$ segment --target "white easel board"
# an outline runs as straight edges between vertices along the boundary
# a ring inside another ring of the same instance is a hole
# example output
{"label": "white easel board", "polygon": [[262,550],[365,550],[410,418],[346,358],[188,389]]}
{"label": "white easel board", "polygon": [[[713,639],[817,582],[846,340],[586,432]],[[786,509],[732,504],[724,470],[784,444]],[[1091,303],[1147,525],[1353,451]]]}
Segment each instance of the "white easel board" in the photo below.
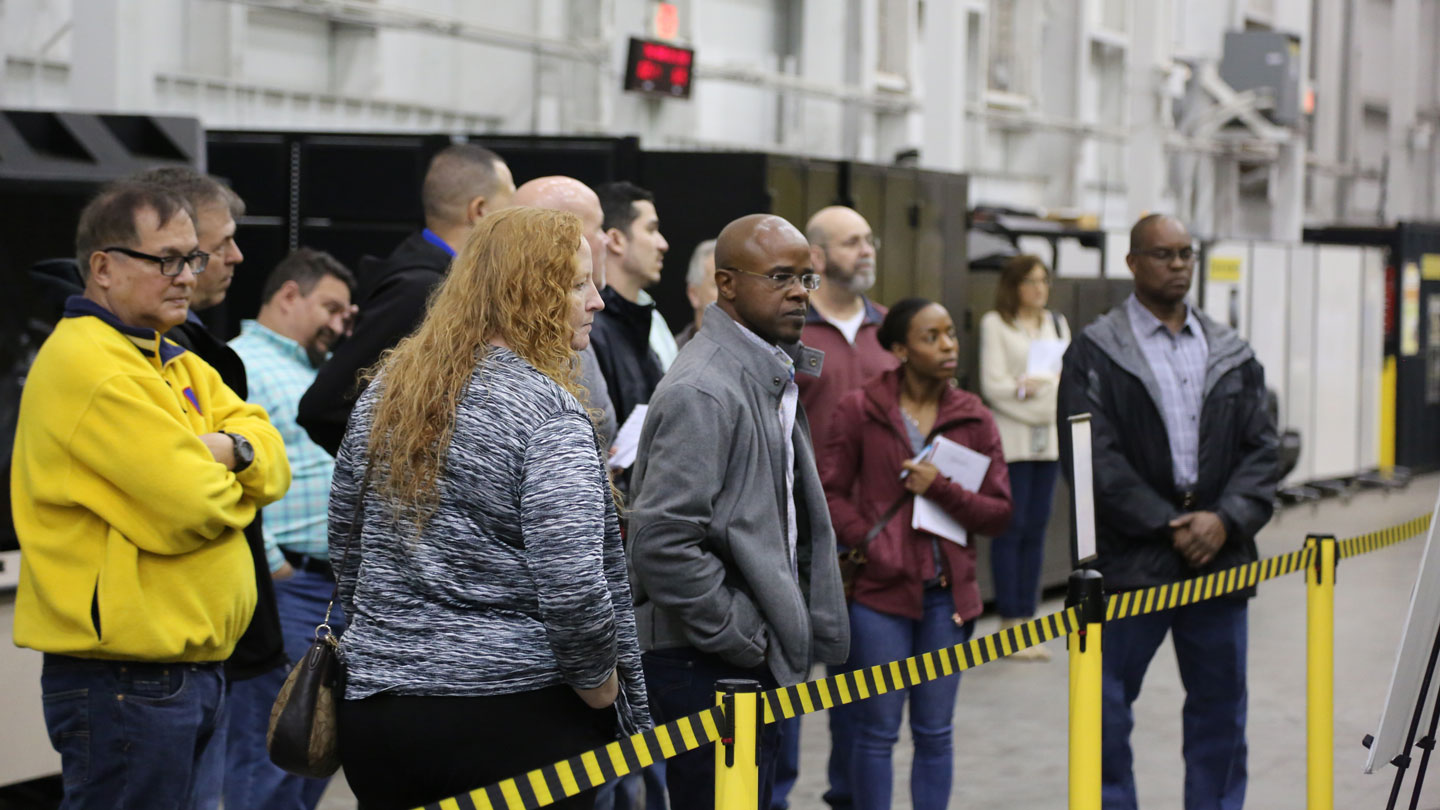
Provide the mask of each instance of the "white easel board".
{"label": "white easel board", "polygon": [[[1437,525],[1440,521],[1440,496],[1435,507],[1417,580],[1412,593],[1409,609],[1387,696],[1379,724],[1370,746],[1364,772],[1372,773],[1379,767],[1388,764],[1402,752],[1433,645],[1440,630],[1440,554],[1434,542]],[[1424,699],[1421,734],[1428,728],[1429,710],[1440,682],[1439,668]]]}

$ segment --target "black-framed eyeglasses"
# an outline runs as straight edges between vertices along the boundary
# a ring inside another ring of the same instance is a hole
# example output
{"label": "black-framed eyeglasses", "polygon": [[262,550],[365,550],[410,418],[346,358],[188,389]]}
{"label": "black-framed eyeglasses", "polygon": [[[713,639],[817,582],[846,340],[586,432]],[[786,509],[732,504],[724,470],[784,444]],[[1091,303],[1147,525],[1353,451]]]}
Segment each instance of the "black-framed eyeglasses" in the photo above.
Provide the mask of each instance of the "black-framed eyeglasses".
{"label": "black-framed eyeglasses", "polygon": [[1178,257],[1183,262],[1187,263],[1193,261],[1196,255],[1195,248],[1186,246],[1177,250],[1170,248],[1156,248],[1140,251],[1140,255],[1162,263],[1168,264]]}
{"label": "black-framed eyeglasses", "polygon": [[738,268],[728,267],[730,268],[720,268],[765,279],[769,281],[774,289],[778,290],[787,289],[798,280],[801,286],[808,291],[816,290],[820,285],[821,278],[819,274],[811,272],[799,274],[784,272],[769,274],[743,270]]}
{"label": "black-framed eyeglasses", "polygon": [[168,277],[176,277],[182,273],[184,267],[189,266],[193,273],[197,275],[204,272],[211,254],[201,251],[195,251],[187,255],[167,256],[156,256],[120,246],[109,246],[101,249],[101,252],[117,252],[134,259],[152,262],[158,265],[161,275]]}

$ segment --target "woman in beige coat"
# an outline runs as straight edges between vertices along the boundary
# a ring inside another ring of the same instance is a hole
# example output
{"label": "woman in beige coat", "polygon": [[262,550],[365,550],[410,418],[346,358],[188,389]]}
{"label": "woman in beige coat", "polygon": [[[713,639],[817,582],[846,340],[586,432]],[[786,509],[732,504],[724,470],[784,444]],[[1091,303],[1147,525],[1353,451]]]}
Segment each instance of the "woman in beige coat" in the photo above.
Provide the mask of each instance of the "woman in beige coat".
{"label": "woman in beige coat", "polygon": [[[1051,274],[1041,259],[1031,255],[1018,255],[1005,264],[997,287],[995,309],[982,317],[980,324],[980,389],[997,422],[1008,466],[1014,507],[1009,529],[992,543],[991,559],[997,606],[1004,629],[1027,620],[1036,612],[1045,537],[1052,504],[1059,459],[1056,411],[1061,354],[1071,335],[1064,317],[1047,310]],[[1020,659],[1048,660],[1050,654],[1040,645],[1012,656]]]}

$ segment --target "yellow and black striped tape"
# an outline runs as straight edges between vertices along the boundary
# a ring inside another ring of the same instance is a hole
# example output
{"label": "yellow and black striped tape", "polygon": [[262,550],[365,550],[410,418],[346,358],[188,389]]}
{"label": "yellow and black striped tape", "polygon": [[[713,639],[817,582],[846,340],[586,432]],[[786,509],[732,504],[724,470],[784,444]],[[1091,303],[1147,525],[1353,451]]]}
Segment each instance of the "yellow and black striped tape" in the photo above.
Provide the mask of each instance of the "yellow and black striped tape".
{"label": "yellow and black striped tape", "polygon": [[1338,541],[1336,551],[1337,559],[1344,559],[1379,550],[1415,537],[1427,531],[1433,517],[1428,514],[1403,523],[1363,535]]}
{"label": "yellow and black striped tape", "polygon": [[765,724],[866,699],[873,696],[911,687],[973,668],[1072,632],[1077,626],[1076,609],[1067,609],[968,642],[915,656],[763,693]]}
{"label": "yellow and black striped tape", "polygon": [[[430,804],[416,810],[535,810],[663,760],[706,746],[719,738],[723,714],[719,708],[712,708],[500,782]],[[1068,608],[1012,628],[937,651],[762,693],[765,723],[824,710],[965,671],[1074,631],[1079,626],[1076,609]],[[1307,548],[1176,583],[1111,595],[1107,601],[1107,621],[1120,620],[1216,598],[1313,565],[1315,549]],[[1337,543],[1337,560],[1392,546],[1426,531],[1432,519],[1429,515]]]}
{"label": "yellow and black striped tape", "polygon": [[1200,577],[1149,588],[1110,595],[1107,600],[1106,621],[1119,620],[1183,606],[1222,596],[1300,570],[1313,562],[1313,549],[1305,549],[1230,568]]}

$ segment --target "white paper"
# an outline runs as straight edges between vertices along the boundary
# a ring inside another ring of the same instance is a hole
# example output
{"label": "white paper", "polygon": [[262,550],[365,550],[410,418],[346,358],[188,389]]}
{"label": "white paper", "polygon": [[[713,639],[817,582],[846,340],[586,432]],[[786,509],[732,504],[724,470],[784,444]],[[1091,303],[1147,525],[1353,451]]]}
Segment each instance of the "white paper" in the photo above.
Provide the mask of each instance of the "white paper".
{"label": "white paper", "polygon": [[614,452],[607,463],[611,469],[620,470],[629,468],[635,461],[638,450],[638,445],[648,405],[641,404],[635,406],[617,433],[611,447]]}
{"label": "white paper", "polygon": [[[928,460],[935,465],[941,474],[968,491],[979,491],[992,461],[989,457],[941,436],[936,439]],[[912,528],[928,532],[963,546],[968,546],[968,533],[954,518],[931,500],[916,496],[912,519]]]}
{"label": "white paper", "polygon": [[1064,341],[1056,339],[1036,339],[1031,341],[1027,362],[1027,376],[1054,376],[1060,374],[1063,364],[1063,356],[1068,344]]}

